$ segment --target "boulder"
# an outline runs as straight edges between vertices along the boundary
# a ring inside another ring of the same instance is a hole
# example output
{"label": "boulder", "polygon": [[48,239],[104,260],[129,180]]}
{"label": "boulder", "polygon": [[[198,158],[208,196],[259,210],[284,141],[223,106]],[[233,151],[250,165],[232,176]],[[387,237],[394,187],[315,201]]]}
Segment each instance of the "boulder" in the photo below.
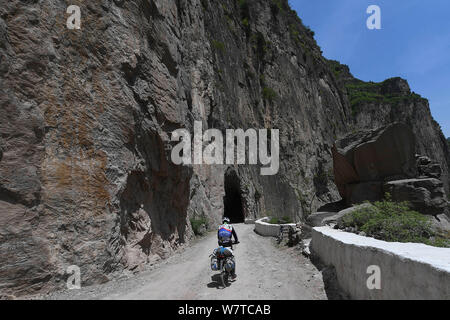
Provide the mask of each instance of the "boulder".
{"label": "boulder", "polygon": [[351,163],[345,156],[341,154],[335,146],[333,146],[332,149],[333,164],[334,174],[334,180],[341,197],[345,199],[347,194],[346,190],[346,186],[351,183],[359,182],[359,177],[356,172]]}
{"label": "boulder", "polygon": [[341,210],[338,212],[319,212],[313,213],[309,215],[306,221],[308,225],[314,227],[318,227],[328,225],[333,225],[340,224],[344,216],[353,212],[359,209],[372,206],[371,204],[366,203],[358,205],[352,207]]}
{"label": "boulder", "polygon": [[332,217],[338,214],[338,212],[316,212],[311,214],[307,217],[306,221],[308,225],[313,227],[324,226],[323,221],[323,220],[327,218]]}
{"label": "boulder", "polygon": [[383,198],[383,183],[380,181],[368,181],[370,182],[365,182],[350,184],[346,185],[346,194],[345,198],[347,199],[348,204],[356,204],[361,203],[365,201],[375,201],[379,200]]}
{"label": "boulder", "polygon": [[439,179],[442,175],[442,168],[440,164],[436,162],[432,162],[432,161],[429,157],[425,156],[416,155],[417,160],[417,164],[418,174],[420,178],[427,178],[425,177]]}
{"label": "boulder", "polygon": [[381,94],[386,95],[390,95],[388,94],[395,95],[401,94],[404,95],[409,95],[411,92],[409,85],[407,81],[401,78],[397,77],[393,78],[391,78],[386,80],[382,82],[381,87]]}
{"label": "boulder", "polygon": [[448,204],[442,181],[434,178],[426,178],[422,179],[408,179],[388,182],[383,185],[384,192],[388,192],[391,194],[393,201],[407,201],[411,203],[413,209],[424,214],[437,215],[441,214],[447,211]]}
{"label": "boulder", "polygon": [[444,214],[440,214],[435,216],[431,218],[431,226],[434,232],[445,237],[446,236],[450,235],[450,216],[448,216]]}
{"label": "boulder", "polygon": [[337,141],[332,149],[335,182],[341,196],[345,201],[347,205],[369,201],[381,200],[383,194],[383,182],[392,180],[413,178],[417,176],[417,166],[414,154],[415,142],[414,134],[408,125],[401,123],[394,123],[387,126],[372,130],[353,133]]}
{"label": "boulder", "polygon": [[299,244],[302,239],[302,231],[301,227],[297,227],[297,226],[295,227],[290,227],[288,233],[288,240],[287,245],[290,247],[294,246],[298,244]]}
{"label": "boulder", "polygon": [[[394,123],[387,126],[372,130],[358,132],[336,142],[336,146],[335,151],[346,158],[348,162],[356,172],[359,181],[367,181],[382,180],[387,177],[397,175],[403,175],[407,177],[413,177],[417,175],[416,162],[414,157],[415,139],[414,135],[411,129],[408,125],[401,123]],[[342,167],[342,163],[337,163],[335,169],[339,175],[345,175],[345,181],[355,177],[338,171]],[[339,156],[335,157],[339,160]]]}
{"label": "boulder", "polygon": [[364,204],[357,205],[340,211],[336,214],[330,217],[326,218],[322,221],[323,225],[336,225],[340,227],[342,226],[342,220],[344,216],[350,214],[355,211],[363,208],[367,208],[372,206],[371,204],[367,203],[362,203]]}
{"label": "boulder", "polygon": [[430,158],[426,156],[422,156],[418,154],[415,155],[415,156],[417,159],[417,165],[427,165],[431,163],[431,159]]}
{"label": "boulder", "polygon": [[311,238],[307,238],[309,239],[303,239],[301,243],[302,253],[304,256],[309,257],[311,256],[310,246]]}

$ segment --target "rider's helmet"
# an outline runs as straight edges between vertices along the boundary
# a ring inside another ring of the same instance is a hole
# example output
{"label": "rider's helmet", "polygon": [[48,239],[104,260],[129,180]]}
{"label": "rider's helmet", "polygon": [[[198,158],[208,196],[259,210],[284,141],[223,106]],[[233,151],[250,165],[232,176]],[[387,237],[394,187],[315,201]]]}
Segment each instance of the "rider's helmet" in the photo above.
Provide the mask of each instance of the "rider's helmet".
{"label": "rider's helmet", "polygon": [[230,219],[228,217],[224,217],[222,220],[223,223],[225,224],[229,224],[230,223]]}

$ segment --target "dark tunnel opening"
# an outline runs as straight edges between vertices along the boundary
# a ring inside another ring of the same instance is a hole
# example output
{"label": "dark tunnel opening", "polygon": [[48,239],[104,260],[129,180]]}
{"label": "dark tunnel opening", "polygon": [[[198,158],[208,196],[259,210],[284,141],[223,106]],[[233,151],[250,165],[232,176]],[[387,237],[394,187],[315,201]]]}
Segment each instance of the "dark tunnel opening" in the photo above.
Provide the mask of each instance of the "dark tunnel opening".
{"label": "dark tunnel opening", "polygon": [[232,223],[240,223],[244,222],[244,218],[243,205],[240,188],[240,182],[238,177],[235,171],[228,171],[225,175],[225,186],[224,209],[224,216],[229,218]]}

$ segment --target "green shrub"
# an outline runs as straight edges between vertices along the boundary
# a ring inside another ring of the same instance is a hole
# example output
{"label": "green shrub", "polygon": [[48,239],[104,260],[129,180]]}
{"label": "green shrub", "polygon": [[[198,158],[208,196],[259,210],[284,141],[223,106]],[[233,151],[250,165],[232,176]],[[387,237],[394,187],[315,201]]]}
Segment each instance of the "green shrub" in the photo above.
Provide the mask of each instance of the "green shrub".
{"label": "green shrub", "polygon": [[222,42],[214,40],[211,41],[212,45],[215,49],[220,51],[223,52],[225,51],[225,44]]}
{"label": "green shrub", "polygon": [[250,11],[249,4],[247,0],[239,0],[239,6],[241,11],[241,15],[242,19],[248,18],[246,19],[250,20]]}
{"label": "green shrub", "polygon": [[[390,79],[384,81],[379,83],[372,82],[356,81],[345,84],[349,98],[354,117],[359,110],[358,109],[361,105],[374,102],[384,104],[388,104],[395,107],[404,102],[405,104],[423,100],[421,96],[413,92],[407,95],[401,94],[383,94],[381,89],[384,83]],[[336,76],[339,76],[338,70],[333,70]]]}
{"label": "green shrub", "polygon": [[306,28],[307,34],[308,32],[310,36],[313,37],[314,37],[315,33],[309,26],[304,27]]}
{"label": "green shrub", "polygon": [[280,12],[284,12],[284,8],[283,5],[280,0],[272,0],[270,5],[272,13],[275,15],[276,15]]}
{"label": "green shrub", "polygon": [[263,60],[265,55],[269,49],[270,45],[271,45],[270,41],[266,41],[262,33],[259,32],[255,34],[252,34],[251,39],[252,43],[254,43],[253,47],[256,51],[258,58],[258,59]]}
{"label": "green shrub", "polygon": [[264,87],[262,91],[262,95],[264,100],[273,101],[273,99],[275,99],[277,95],[275,91],[271,88],[267,87]]}
{"label": "green shrub", "polygon": [[202,225],[207,225],[207,221],[206,217],[195,218],[195,217],[190,219],[190,222],[195,235],[201,235],[200,229]]}
{"label": "green shrub", "polygon": [[282,223],[287,223],[285,224],[290,223],[291,223],[293,222],[291,218],[287,216],[285,216],[281,218]]}
{"label": "green shrub", "polygon": [[270,217],[268,221],[268,223],[273,224],[285,224],[292,223],[292,219],[286,216],[285,216],[281,218],[275,217]]}
{"label": "green shrub", "polygon": [[297,37],[301,34],[300,33],[295,24],[290,24],[289,27],[290,32],[292,36]]}
{"label": "green shrub", "polygon": [[278,218],[274,217],[271,217],[267,222],[271,224],[278,224]]}
{"label": "green shrub", "polygon": [[414,242],[423,243],[436,246],[443,246],[450,247],[450,241],[440,236],[435,234],[431,227],[431,222],[427,217],[417,212],[410,209],[409,203],[405,202],[392,202],[387,194],[386,200],[375,202],[370,206],[361,208],[343,217],[342,222],[343,226],[356,228],[360,231],[364,231],[367,235],[381,240],[393,242]]}

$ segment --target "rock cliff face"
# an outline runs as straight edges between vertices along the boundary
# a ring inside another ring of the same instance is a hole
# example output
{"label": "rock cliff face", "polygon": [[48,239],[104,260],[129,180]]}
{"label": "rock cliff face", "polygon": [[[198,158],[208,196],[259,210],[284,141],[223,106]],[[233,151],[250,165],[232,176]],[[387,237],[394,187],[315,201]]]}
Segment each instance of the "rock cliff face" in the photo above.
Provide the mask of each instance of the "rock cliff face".
{"label": "rock cliff face", "polygon": [[410,127],[403,123],[392,123],[386,126],[373,130],[360,131],[352,133],[336,142],[332,149],[335,183],[341,196],[349,206],[367,201],[378,201],[384,198],[385,193],[389,193],[392,200],[397,201],[408,201],[412,208],[423,214],[428,214],[436,216],[449,213],[447,209],[448,205],[446,194],[441,180],[442,170],[440,164],[432,162],[430,158],[414,154],[415,146],[415,137]]}
{"label": "rock cliff face", "polygon": [[441,164],[443,172],[442,178],[447,192],[449,192],[450,150],[438,123],[431,116],[428,100],[411,91],[406,80],[399,78],[391,78],[380,83],[364,82],[353,78],[348,72],[348,67],[334,63],[334,68],[341,89],[346,93],[353,117],[353,121],[350,132],[362,129],[374,129],[393,122],[402,122],[408,125],[415,135],[415,153],[427,155]]}
{"label": "rock cliff face", "polygon": [[[64,1],[14,0],[1,2],[0,15],[0,291],[5,294],[23,295],[64,288],[68,265],[80,265],[82,286],[106,281],[122,270],[138,270],[148,263],[166,257],[193,237],[190,219],[206,218],[210,226],[217,224],[224,212],[224,199],[240,212],[225,212],[238,220],[268,215],[301,219],[324,203],[339,200],[339,194],[333,182],[331,148],[337,138],[359,128],[371,128],[404,119],[416,135],[416,151],[441,163],[447,193],[450,157],[448,146],[437,124],[432,118],[426,100],[410,92],[405,80],[394,79],[378,84],[367,84],[353,78],[346,67],[323,58],[310,30],[304,26],[284,0],[204,0]],[[192,132],[195,120],[202,121],[204,128],[280,129],[280,170],[276,176],[261,176],[258,166],[175,166],[170,159],[170,133],[177,128],[187,128]],[[81,30],[68,30],[66,9],[70,3],[81,7]]]}
{"label": "rock cliff face", "polygon": [[346,200],[349,205],[362,202],[367,200],[374,201],[379,200],[383,197],[382,184],[387,181],[417,177],[417,169],[414,151],[415,140],[412,131],[406,124],[396,123],[371,131],[360,131],[337,141],[332,150],[333,156],[335,183],[342,198]]}

